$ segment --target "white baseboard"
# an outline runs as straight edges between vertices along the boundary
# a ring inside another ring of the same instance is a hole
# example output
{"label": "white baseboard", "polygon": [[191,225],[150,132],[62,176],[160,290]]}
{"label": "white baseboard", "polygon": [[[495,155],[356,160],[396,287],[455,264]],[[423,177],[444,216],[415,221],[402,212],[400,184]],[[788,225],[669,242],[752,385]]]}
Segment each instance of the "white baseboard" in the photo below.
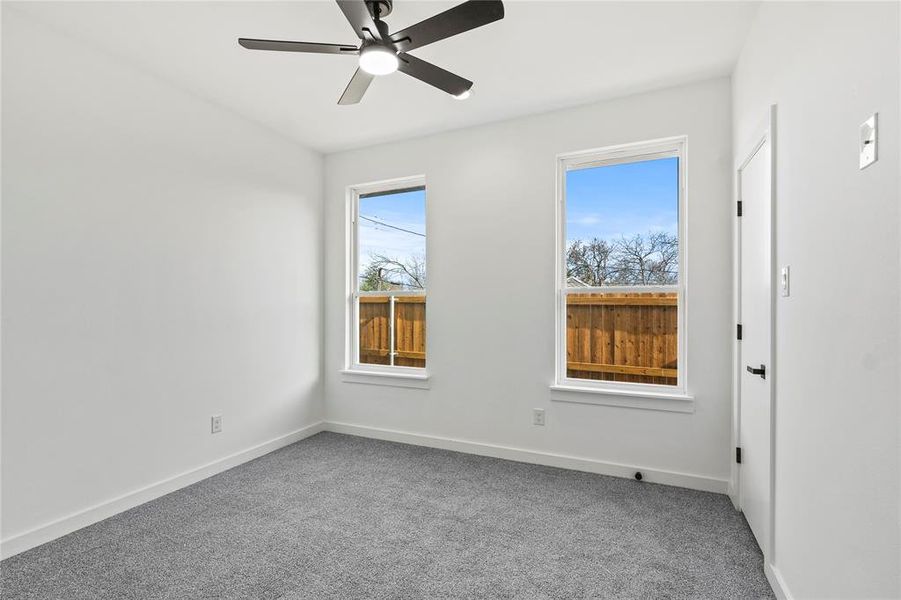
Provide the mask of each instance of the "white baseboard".
{"label": "white baseboard", "polygon": [[0,541],[0,558],[6,558],[42,544],[177,490],[311,436],[324,430],[324,423],[319,421],[301,429],[235,453],[193,469],[114,498]]}
{"label": "white baseboard", "polygon": [[740,510],[740,503],[738,495],[738,491],[732,480],[727,481],[727,494],[732,502],[733,506],[736,510]]}
{"label": "white baseboard", "polygon": [[654,469],[645,467],[606,462],[592,459],[451,438],[441,437],[332,421],[326,421],[324,425],[326,431],[449,450],[522,462],[582,471],[632,479],[636,471],[641,471],[644,481],[719,493],[726,493],[728,488],[728,480]]}
{"label": "white baseboard", "polygon": [[777,599],[778,600],[793,600],[793,597],[790,593],[780,571],[773,565],[769,561],[765,561],[764,570],[767,579]]}

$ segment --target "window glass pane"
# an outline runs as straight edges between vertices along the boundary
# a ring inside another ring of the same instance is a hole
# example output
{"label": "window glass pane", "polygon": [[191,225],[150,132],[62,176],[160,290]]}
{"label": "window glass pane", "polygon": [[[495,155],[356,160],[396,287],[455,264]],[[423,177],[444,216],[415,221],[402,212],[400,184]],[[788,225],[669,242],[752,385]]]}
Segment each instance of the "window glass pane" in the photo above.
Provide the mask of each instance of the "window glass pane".
{"label": "window glass pane", "polygon": [[426,290],[425,254],[426,250],[425,209],[425,189],[419,189],[397,193],[364,195],[359,198],[359,219],[357,229],[359,267],[358,272],[360,291],[414,290]]}
{"label": "window glass pane", "polygon": [[677,385],[678,342],[677,337],[677,293],[584,293],[572,292],[567,295],[566,318],[567,378],[667,385]]}
{"label": "window glass pane", "polygon": [[394,345],[394,357],[389,352],[392,337],[391,324],[391,310],[392,298],[388,295],[360,296],[359,303],[359,363],[364,364],[388,365],[412,367],[426,367],[425,345],[426,337],[425,321],[426,295],[398,296],[393,297],[394,311],[393,327]]}
{"label": "window glass pane", "polygon": [[[568,378],[663,385],[677,385],[678,337],[678,293],[673,290],[649,293],[646,289],[630,291],[633,286],[673,286],[679,283],[679,241],[678,237],[679,191],[679,159],[675,157],[569,170],[566,174],[566,286],[569,290],[566,303],[566,374]],[[579,288],[619,286],[609,292],[578,292]]]}
{"label": "window glass pane", "polygon": [[591,287],[611,285],[664,285],[678,283],[678,157],[571,170],[566,172],[566,262],[568,287]]}
{"label": "window glass pane", "polygon": [[360,195],[357,228],[358,252],[358,289],[362,292],[386,292],[359,296],[358,308],[359,330],[359,363],[366,364],[425,368],[426,260],[425,189],[418,188],[393,193]]}

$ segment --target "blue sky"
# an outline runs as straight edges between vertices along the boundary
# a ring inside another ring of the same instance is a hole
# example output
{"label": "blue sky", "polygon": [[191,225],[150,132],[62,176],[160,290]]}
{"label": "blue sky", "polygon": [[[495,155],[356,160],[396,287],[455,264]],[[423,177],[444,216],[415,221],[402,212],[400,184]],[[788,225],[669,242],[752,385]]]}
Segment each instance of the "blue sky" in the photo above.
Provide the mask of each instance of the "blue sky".
{"label": "blue sky", "polygon": [[[425,202],[425,190],[370,197],[361,197],[359,201],[359,222],[358,233],[361,272],[372,254],[379,254],[402,260],[414,255],[425,256],[426,249]],[[382,225],[366,219],[371,219],[386,224]],[[385,225],[407,230],[402,231]]]}
{"label": "blue sky", "polygon": [[654,160],[572,170],[566,173],[566,237],[568,242],[580,239],[586,240],[596,237],[601,239],[612,240],[653,231],[669,231],[675,234],[678,229],[678,158],[665,158]]}

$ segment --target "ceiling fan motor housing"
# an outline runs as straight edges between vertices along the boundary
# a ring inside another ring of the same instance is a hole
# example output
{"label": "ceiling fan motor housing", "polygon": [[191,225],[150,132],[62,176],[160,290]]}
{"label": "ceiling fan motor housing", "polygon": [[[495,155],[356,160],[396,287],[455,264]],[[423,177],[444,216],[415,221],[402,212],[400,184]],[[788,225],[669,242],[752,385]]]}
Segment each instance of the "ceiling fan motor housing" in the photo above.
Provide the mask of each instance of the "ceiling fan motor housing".
{"label": "ceiling fan motor housing", "polygon": [[377,20],[388,16],[392,12],[393,4],[393,0],[366,0],[366,3],[373,18]]}

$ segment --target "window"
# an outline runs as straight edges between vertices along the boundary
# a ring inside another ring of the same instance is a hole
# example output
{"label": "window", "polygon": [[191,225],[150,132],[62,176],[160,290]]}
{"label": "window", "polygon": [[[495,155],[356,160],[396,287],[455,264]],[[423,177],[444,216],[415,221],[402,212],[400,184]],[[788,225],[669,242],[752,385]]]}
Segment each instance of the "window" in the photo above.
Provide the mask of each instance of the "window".
{"label": "window", "polygon": [[426,365],[426,250],[425,189],[423,179],[417,178],[358,187],[351,190],[351,219],[350,318],[349,369],[359,371],[378,371],[398,374],[423,373]]}
{"label": "window", "polygon": [[679,394],[686,390],[684,325],[685,301],[684,230],[684,139],[633,145],[563,156],[558,161],[559,193],[557,385],[598,391]]}

